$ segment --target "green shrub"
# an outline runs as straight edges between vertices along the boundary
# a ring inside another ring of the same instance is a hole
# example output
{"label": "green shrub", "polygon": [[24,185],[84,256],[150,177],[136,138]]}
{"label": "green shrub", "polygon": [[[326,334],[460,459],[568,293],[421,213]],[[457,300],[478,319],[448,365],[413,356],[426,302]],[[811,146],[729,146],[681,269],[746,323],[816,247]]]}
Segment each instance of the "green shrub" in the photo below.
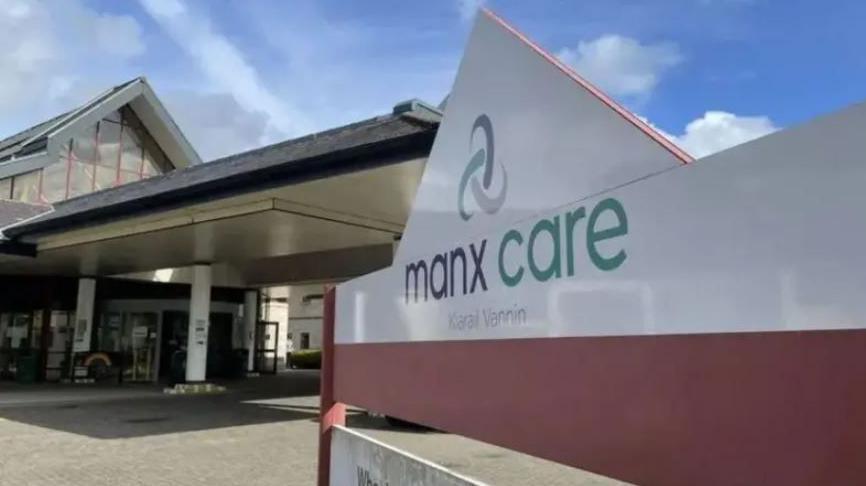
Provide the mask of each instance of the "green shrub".
{"label": "green shrub", "polygon": [[321,369],[321,350],[301,350],[290,353],[290,365],[292,368],[305,369]]}

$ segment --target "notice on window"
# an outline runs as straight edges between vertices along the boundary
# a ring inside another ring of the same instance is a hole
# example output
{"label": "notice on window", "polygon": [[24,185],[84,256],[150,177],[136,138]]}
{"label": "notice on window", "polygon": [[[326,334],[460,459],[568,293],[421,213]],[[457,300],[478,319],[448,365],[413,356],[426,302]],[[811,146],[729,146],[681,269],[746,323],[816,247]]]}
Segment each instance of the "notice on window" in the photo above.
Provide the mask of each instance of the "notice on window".
{"label": "notice on window", "polygon": [[194,335],[194,339],[197,345],[206,345],[208,337],[208,321],[205,319],[197,319],[195,324]]}

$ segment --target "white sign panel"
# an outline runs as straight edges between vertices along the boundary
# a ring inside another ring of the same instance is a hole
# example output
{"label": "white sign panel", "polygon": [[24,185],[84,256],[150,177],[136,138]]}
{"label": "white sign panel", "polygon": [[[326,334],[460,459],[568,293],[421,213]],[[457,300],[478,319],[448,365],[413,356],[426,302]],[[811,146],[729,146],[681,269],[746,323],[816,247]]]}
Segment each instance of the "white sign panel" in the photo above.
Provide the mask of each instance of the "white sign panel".
{"label": "white sign panel", "polygon": [[486,13],[479,13],[451,92],[440,128],[413,204],[413,209],[396,255],[398,261],[443,252],[442,243],[462,237],[478,236],[572,201],[581,199],[650,174],[681,165],[682,161],[636,125],[639,121],[625,117]]}
{"label": "white sign panel", "polygon": [[[480,16],[461,68],[399,252],[393,267],[338,286],[336,343],[342,343],[633,335],[860,328],[866,326],[866,275],[864,271],[866,185],[866,105],[860,105],[683,166],[671,154],[639,130],[627,131],[622,116],[604,105],[596,111],[584,89],[490,18]],[[554,79],[572,81],[568,90]]]}
{"label": "white sign panel", "polygon": [[343,427],[334,426],[331,445],[330,484],[334,486],[399,486],[403,485],[424,486],[483,486],[483,484],[456,474],[442,467]]}
{"label": "white sign panel", "polygon": [[90,345],[90,320],[81,318],[83,319],[77,319],[74,333],[73,352],[80,352],[89,351]]}

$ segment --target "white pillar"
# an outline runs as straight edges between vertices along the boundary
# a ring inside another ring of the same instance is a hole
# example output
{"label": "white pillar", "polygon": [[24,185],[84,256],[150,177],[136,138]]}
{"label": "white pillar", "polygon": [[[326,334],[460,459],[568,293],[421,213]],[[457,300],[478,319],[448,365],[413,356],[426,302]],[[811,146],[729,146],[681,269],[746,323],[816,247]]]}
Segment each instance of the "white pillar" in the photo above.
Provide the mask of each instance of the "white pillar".
{"label": "white pillar", "polygon": [[248,351],[248,358],[247,367],[248,371],[253,371],[254,364],[255,338],[255,329],[258,311],[258,292],[254,290],[245,292],[244,301],[243,317],[244,327],[244,339],[245,347]]}
{"label": "white pillar", "polygon": [[187,354],[186,377],[187,382],[201,382],[205,380],[206,374],[208,340],[211,284],[211,267],[207,264],[195,264],[193,270],[190,304]]}
{"label": "white pillar", "polygon": [[287,369],[289,364],[286,359],[289,350],[288,341],[288,336],[290,323],[289,294],[291,288],[287,286],[277,290],[278,295],[282,296],[284,291],[285,298],[281,297],[272,303],[274,312],[271,320],[278,323],[277,334],[274,341],[276,350],[274,358],[277,361],[277,370],[283,370]]}
{"label": "white pillar", "polygon": [[392,240],[392,263],[395,258],[398,251],[400,242],[402,237],[402,235],[395,235]]}
{"label": "white pillar", "polygon": [[91,339],[94,315],[96,279],[92,278],[80,278],[78,282],[78,290],[77,297],[75,330],[73,348],[73,352],[85,352],[90,351]]}

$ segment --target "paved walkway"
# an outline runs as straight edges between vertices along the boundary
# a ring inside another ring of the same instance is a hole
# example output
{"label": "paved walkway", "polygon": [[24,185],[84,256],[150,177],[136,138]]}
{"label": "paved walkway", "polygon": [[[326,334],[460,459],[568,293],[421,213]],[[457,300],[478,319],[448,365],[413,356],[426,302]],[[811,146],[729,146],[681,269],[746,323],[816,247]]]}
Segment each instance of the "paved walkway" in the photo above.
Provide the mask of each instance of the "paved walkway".
{"label": "paved walkway", "polygon": [[[317,435],[318,375],[314,372],[294,372],[278,377],[263,377],[229,384],[231,393],[208,396],[163,396],[157,387],[127,387],[110,390],[87,388],[55,387],[20,389],[0,388],[0,485],[211,485],[315,485]],[[390,428],[381,420],[358,414],[350,417],[349,426],[461,472],[496,485],[603,485],[620,484],[604,478],[456,436],[432,432],[417,432]]]}
{"label": "paved walkway", "polygon": [[124,386],[41,384],[23,385],[0,382],[0,408],[69,403],[100,402],[118,400],[162,397],[162,386],[150,385],[128,385]]}

